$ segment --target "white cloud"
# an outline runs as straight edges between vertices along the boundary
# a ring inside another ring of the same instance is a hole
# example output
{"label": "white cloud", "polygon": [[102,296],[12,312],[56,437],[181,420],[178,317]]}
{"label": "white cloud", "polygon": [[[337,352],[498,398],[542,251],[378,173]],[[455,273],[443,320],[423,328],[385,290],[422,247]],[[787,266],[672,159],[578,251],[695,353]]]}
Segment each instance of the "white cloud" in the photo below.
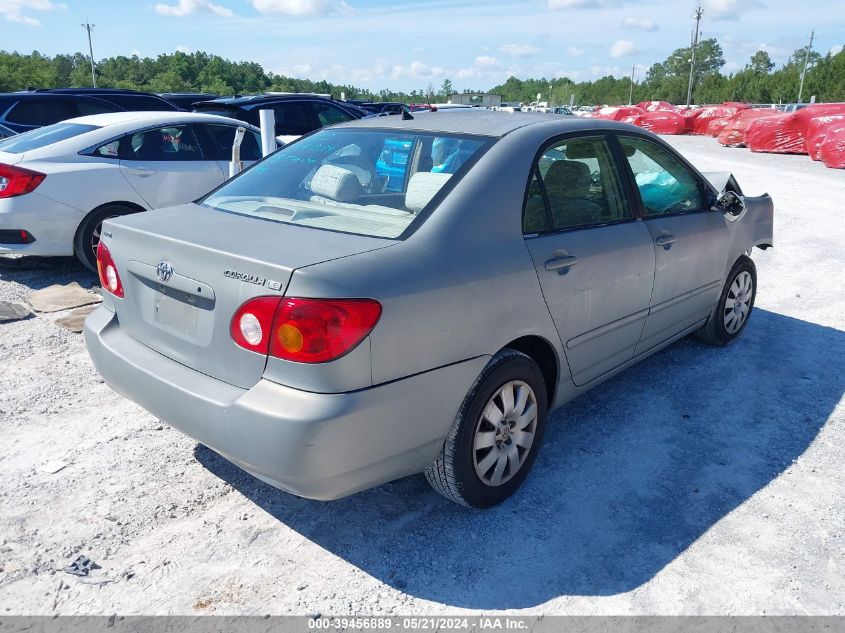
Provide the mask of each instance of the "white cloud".
{"label": "white cloud", "polygon": [[515,57],[529,57],[538,54],[541,50],[537,47],[532,45],[512,44],[504,44],[498,48],[502,52]]}
{"label": "white cloud", "polygon": [[4,17],[7,21],[34,27],[41,26],[41,21],[24,14],[24,11],[47,11],[59,9],[63,10],[68,7],[64,4],[58,3],[51,0],[0,0],[0,16]]}
{"label": "white cloud", "polygon": [[176,50],[177,52],[181,52],[187,54],[188,54],[192,53],[192,49],[184,45],[177,45]]}
{"label": "white cloud", "polygon": [[132,49],[130,52],[130,57],[134,56],[137,57],[142,58],[143,56],[142,52],[138,49]]}
{"label": "white cloud", "polygon": [[409,79],[426,79],[438,76],[444,76],[446,73],[446,69],[436,66],[431,66],[419,61],[413,61],[409,66],[398,65],[394,65],[391,70],[390,77],[392,79],[408,78]]}
{"label": "white cloud", "polygon": [[585,51],[584,49],[575,46],[571,46],[567,48],[566,54],[570,57],[580,57],[584,55]]}
{"label": "white cloud", "polygon": [[737,19],[741,13],[752,10],[764,8],[764,5],[758,0],[703,0],[702,5],[706,16],[716,19]]}
{"label": "white cloud", "polygon": [[177,0],[176,5],[171,5],[160,3],[155,5],[155,11],[161,15],[176,17],[182,17],[192,15],[199,13],[210,13],[222,17],[234,17],[234,12],[224,6],[211,2],[211,0]]}
{"label": "white cloud", "polygon": [[610,50],[610,57],[617,58],[627,56],[636,53],[638,50],[635,44],[628,40],[619,40],[613,44]]}
{"label": "white cloud", "polygon": [[548,8],[552,10],[576,8],[599,8],[606,5],[606,0],[548,0]]}
{"label": "white cloud", "polygon": [[653,31],[658,30],[658,26],[652,19],[646,18],[641,18],[630,16],[623,18],[622,23],[623,27],[640,29],[646,31]]}
{"label": "white cloud", "polygon": [[[329,0],[250,0],[253,6],[258,11],[265,14],[276,13],[293,16],[304,16],[316,14],[326,11],[329,7]],[[348,4],[342,3],[342,7],[348,8]]]}
{"label": "white cloud", "polygon": [[475,63],[478,67],[485,68],[490,68],[498,66],[498,60],[494,57],[485,55],[483,56],[479,56],[475,58]]}
{"label": "white cloud", "polygon": [[830,48],[829,53],[832,56],[838,55],[839,53],[843,51],[843,45],[839,44],[841,45],[835,45]]}

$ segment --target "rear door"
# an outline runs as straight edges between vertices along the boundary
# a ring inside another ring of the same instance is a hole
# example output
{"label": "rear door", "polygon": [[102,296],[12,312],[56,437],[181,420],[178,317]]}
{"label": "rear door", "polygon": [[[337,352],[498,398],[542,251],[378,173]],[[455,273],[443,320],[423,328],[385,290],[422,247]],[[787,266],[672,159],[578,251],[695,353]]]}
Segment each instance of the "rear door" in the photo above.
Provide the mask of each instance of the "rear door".
{"label": "rear door", "polygon": [[667,148],[645,137],[618,135],[619,141],[641,202],[644,221],[652,239],[656,263],[653,293],[650,304],[650,312],[636,353],[640,354],[693,326],[708,316],[719,296],[729,243],[727,225],[723,213],[712,210],[710,189],[683,161]]}
{"label": "rear door", "polygon": [[523,228],[546,302],[561,338],[575,385],[584,385],[630,360],[633,356],[647,315],[652,289],[655,259],[652,239],[643,222],[636,219],[633,205],[629,203],[606,136],[567,137],[549,144],[537,160],[525,204]]}
{"label": "rear door", "polygon": [[225,179],[225,175],[217,161],[204,155],[193,125],[165,126],[138,131],[121,139],[119,148],[121,172],[129,183],[152,209],[188,202],[198,198],[220,185]]}

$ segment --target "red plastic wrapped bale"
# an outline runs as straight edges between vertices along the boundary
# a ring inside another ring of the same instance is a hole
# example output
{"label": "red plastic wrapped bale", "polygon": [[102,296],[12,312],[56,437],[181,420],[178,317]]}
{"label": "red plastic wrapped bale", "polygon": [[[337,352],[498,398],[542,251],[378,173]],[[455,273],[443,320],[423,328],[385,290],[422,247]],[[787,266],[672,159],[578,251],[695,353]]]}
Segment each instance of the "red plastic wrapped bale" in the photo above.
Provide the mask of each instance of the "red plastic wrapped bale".
{"label": "red plastic wrapped bale", "polygon": [[638,107],[647,112],[668,111],[674,112],[678,109],[673,105],[665,101],[645,101],[637,104]]}
{"label": "red plastic wrapped bale", "polygon": [[621,121],[628,117],[635,117],[644,114],[644,110],[636,106],[613,106],[601,108],[593,113],[593,118],[597,118],[606,120]]}
{"label": "red plastic wrapped bale", "polygon": [[718,136],[717,139],[720,144],[731,147],[745,147],[745,133],[751,123],[756,120],[762,118],[776,116],[780,116],[780,112],[771,108],[761,109],[746,109],[742,110],[736,114]]}
{"label": "red plastic wrapped bale", "polygon": [[712,137],[717,137],[725,127],[729,124],[733,117],[716,117],[718,118],[711,119],[707,127],[706,135]]}
{"label": "red plastic wrapped bale", "polygon": [[810,120],[817,117],[828,115],[845,114],[845,103],[831,103],[811,105],[795,112],[757,120],[751,124],[746,132],[746,145],[753,151],[757,152],[806,154],[805,140]]}
{"label": "red plastic wrapped bale", "polygon": [[703,135],[707,134],[709,123],[713,120],[719,118],[728,118],[732,117],[739,111],[744,109],[751,108],[750,104],[732,102],[728,102],[720,105],[708,106],[700,109],[699,114],[695,117],[690,133],[698,135]]}
{"label": "red plastic wrapped bale", "polygon": [[821,160],[820,152],[820,148],[826,137],[828,132],[833,128],[837,128],[842,127],[845,122],[845,114],[830,115],[815,117],[808,121],[805,137],[805,150],[812,160]]}
{"label": "red plastic wrapped bale", "polygon": [[633,123],[656,134],[676,135],[688,133],[688,119],[682,115],[673,111],[659,110],[645,113],[639,116]]}
{"label": "red plastic wrapped bale", "polygon": [[845,169],[845,126],[840,127],[832,126],[826,133],[825,138],[819,149],[820,158],[827,167],[832,168]]}

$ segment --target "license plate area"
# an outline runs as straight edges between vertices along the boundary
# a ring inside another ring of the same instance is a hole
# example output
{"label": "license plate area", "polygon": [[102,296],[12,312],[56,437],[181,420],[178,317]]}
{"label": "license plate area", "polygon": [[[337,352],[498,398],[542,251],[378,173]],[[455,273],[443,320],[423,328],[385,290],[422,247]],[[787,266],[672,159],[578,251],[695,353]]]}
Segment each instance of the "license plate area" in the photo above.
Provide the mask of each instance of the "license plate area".
{"label": "license plate area", "polygon": [[153,305],[153,321],[163,329],[190,339],[196,339],[199,328],[200,309],[190,302],[190,295],[176,291],[171,294],[155,290]]}

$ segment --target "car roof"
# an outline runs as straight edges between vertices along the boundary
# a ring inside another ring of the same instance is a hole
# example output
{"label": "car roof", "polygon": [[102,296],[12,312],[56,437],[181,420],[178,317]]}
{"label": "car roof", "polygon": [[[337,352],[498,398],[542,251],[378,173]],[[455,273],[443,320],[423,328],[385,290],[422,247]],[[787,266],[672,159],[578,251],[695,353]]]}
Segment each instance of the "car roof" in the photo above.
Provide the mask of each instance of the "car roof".
{"label": "car roof", "polygon": [[236,97],[226,97],[200,102],[204,105],[211,104],[218,104],[238,107],[264,103],[282,101],[290,99],[302,99],[304,98],[325,101],[334,101],[334,99],[311,93],[287,93],[285,94],[267,94],[251,95]]}
{"label": "car roof", "polygon": [[610,129],[627,129],[631,126],[611,121],[588,118],[564,118],[554,114],[532,113],[511,113],[474,109],[471,113],[446,110],[435,112],[415,112],[407,119],[399,116],[366,118],[333,126],[333,128],[376,128],[415,131],[427,131],[497,137],[502,137],[515,130],[532,125],[557,123],[562,133],[583,130]]}
{"label": "car roof", "polygon": [[80,123],[102,127],[126,123],[150,121],[154,124],[159,122],[165,124],[179,122],[200,122],[207,121],[239,126],[247,126],[247,124],[230,118],[217,115],[176,111],[132,111],[126,112],[105,113],[74,118],[64,122]]}

